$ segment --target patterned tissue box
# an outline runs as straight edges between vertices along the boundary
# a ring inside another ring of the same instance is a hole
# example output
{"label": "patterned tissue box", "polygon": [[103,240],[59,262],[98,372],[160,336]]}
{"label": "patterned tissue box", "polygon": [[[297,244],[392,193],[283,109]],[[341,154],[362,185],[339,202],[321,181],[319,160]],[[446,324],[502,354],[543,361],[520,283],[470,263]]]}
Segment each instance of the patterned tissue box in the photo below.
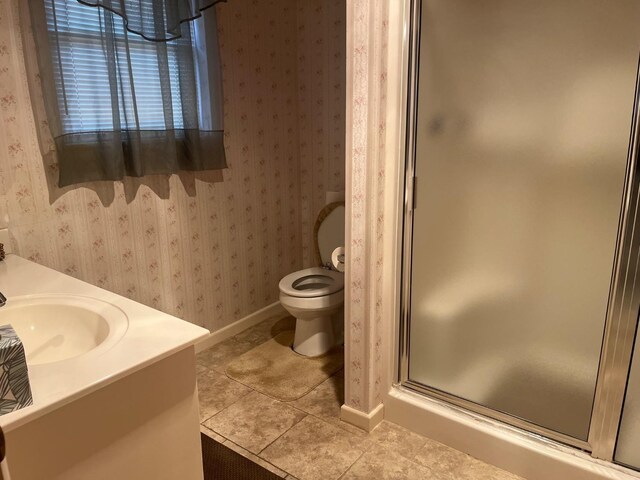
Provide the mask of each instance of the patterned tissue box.
{"label": "patterned tissue box", "polygon": [[13,328],[9,325],[0,326],[0,416],[32,404],[32,398],[24,349],[21,341]]}

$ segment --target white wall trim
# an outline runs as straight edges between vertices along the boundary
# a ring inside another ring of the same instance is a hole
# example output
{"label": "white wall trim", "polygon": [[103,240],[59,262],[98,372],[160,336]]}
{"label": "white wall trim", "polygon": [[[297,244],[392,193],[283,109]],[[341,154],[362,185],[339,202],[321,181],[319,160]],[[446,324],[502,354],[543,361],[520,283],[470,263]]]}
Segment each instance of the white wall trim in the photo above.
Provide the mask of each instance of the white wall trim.
{"label": "white wall trim", "polygon": [[384,418],[384,405],[381,403],[370,412],[366,413],[353,408],[346,405],[342,405],[340,414],[341,420],[364,430],[370,433]]}
{"label": "white wall trim", "polygon": [[242,318],[227,326],[213,332],[195,345],[196,354],[239,333],[246,329],[255,325],[270,317],[280,314],[284,315],[286,311],[278,301],[265,307]]}
{"label": "white wall trim", "polygon": [[384,352],[387,362],[380,364],[384,384],[388,389],[396,382],[399,365],[401,294],[403,250],[404,195],[406,143],[408,84],[411,8],[411,0],[404,0],[390,3],[389,16],[389,33],[387,82],[388,86],[387,101],[387,135],[386,142],[388,150],[386,170],[384,203],[385,215],[385,236],[383,281],[384,301],[381,306],[385,323],[383,327],[383,337],[386,341]]}
{"label": "white wall trim", "polygon": [[585,452],[539,437],[527,433],[518,429],[445,403],[394,387],[389,392],[384,400],[385,410],[385,419],[451,447],[469,454],[485,462],[492,464],[529,480],[640,480],[640,474],[628,469],[605,461],[594,459]]}

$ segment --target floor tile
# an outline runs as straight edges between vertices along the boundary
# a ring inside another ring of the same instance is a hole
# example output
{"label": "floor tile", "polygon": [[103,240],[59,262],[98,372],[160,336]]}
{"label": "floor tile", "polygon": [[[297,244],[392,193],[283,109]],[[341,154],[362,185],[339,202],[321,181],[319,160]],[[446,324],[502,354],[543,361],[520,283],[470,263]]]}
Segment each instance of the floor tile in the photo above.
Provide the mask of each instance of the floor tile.
{"label": "floor tile", "polygon": [[426,439],[426,443],[415,456],[414,460],[418,463],[429,468],[433,472],[443,475],[447,474],[457,480],[517,480],[519,477],[493,466],[480,461],[460,451],[434,441],[430,439]]}
{"label": "floor tile", "polygon": [[293,351],[294,331],[286,331],[252,349],[229,363],[225,371],[226,375],[264,394],[281,401],[291,401],[301,398],[328,378],[334,373],[342,368],[344,361],[343,349],[338,347],[321,356],[311,358],[303,356]]}
{"label": "floor tile", "polygon": [[329,423],[347,430],[354,434],[367,435],[365,431],[340,420],[341,407],[344,402],[344,378],[343,369],[322,383],[306,395],[290,404]]}
{"label": "floor tile", "polygon": [[382,421],[370,434],[370,439],[377,444],[389,450],[399,454],[411,460],[421,451],[427,440],[426,438],[403,427],[387,421]]}
{"label": "floor tile", "polygon": [[223,374],[227,365],[236,358],[255,347],[250,342],[240,342],[232,337],[209,348],[199,353],[196,358],[197,364],[208,368]]}
{"label": "floor tile", "polygon": [[257,454],[268,445],[290,428],[304,418],[306,414],[286,404],[279,402],[259,393],[253,391],[205,422],[205,426],[253,453]]}
{"label": "floor tile", "polygon": [[234,337],[239,342],[248,342],[255,346],[259,345],[285,331],[291,331],[295,330],[295,318],[285,313],[281,313],[261,322],[260,323],[241,332]]}
{"label": "floor tile", "polygon": [[271,463],[293,475],[300,480],[330,480],[339,478],[364,452],[368,444],[364,439],[316,418],[312,416],[307,416],[264,450],[260,455]]}
{"label": "floor tile", "polygon": [[362,456],[355,463],[342,478],[345,480],[369,480],[373,479],[380,480],[455,480],[448,476],[438,476],[425,467],[411,461],[396,452],[384,448],[376,445]]}
{"label": "floor tile", "polygon": [[243,385],[230,379],[224,375],[197,364],[197,379],[200,408],[200,421],[202,422],[251,392],[250,388]]}
{"label": "floor tile", "polygon": [[344,402],[344,377],[340,374],[336,374],[323,382],[307,394],[297,400],[291,402],[292,405],[306,412],[314,415],[322,419],[339,419],[341,406]]}
{"label": "floor tile", "polygon": [[238,453],[246,458],[259,465],[278,476],[284,478],[288,475],[287,473],[274,466],[265,460],[257,456],[236,444],[231,441],[227,441],[224,445]]}
{"label": "floor tile", "polygon": [[197,358],[198,385],[201,407],[201,420],[207,419],[201,426],[202,432],[276,474],[289,480],[374,479],[413,480],[519,480],[519,477],[389,422],[383,422],[370,434],[340,420],[340,409],[344,399],[344,373],[340,371],[297,400],[286,403],[279,402],[227,377],[224,372],[230,362],[281,333],[295,330],[295,318],[280,313],[199,354]]}
{"label": "floor tile", "polygon": [[217,442],[222,444],[226,442],[227,440],[223,437],[212,430],[208,428],[203,425],[200,425],[200,432],[203,433]]}
{"label": "floor tile", "polygon": [[458,477],[462,480],[524,480],[518,476],[494,466],[483,462],[472,457],[468,462],[463,465],[458,471]]}
{"label": "floor tile", "polygon": [[449,472],[453,472],[457,465],[467,463],[471,457],[462,452],[427,438],[425,445],[414,455],[414,460],[421,465],[426,466],[436,471]]}

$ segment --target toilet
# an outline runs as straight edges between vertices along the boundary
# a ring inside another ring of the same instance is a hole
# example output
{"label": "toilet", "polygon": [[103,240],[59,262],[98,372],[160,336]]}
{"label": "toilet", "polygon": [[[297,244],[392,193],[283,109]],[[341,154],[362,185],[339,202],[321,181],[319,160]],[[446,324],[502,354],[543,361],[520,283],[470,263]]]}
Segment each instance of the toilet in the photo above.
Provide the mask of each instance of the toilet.
{"label": "toilet", "polygon": [[328,204],[320,213],[314,227],[314,238],[316,261],[321,266],[309,268],[294,272],[284,277],[279,283],[280,295],[280,302],[284,308],[296,318],[296,323],[293,350],[302,355],[312,357],[322,355],[341,343],[343,336],[344,274],[336,270],[331,261],[331,254],[335,249],[344,245],[344,227],[345,209],[342,203]]}

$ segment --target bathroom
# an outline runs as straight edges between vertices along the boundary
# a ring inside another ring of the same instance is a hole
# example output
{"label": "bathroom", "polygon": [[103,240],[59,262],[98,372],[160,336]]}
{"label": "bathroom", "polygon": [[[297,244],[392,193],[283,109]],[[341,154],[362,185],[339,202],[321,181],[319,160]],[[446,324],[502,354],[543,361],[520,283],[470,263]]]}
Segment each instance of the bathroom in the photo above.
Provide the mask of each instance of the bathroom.
{"label": "bathroom", "polygon": [[[635,278],[637,172],[637,86],[640,4],[626,0],[614,8],[596,0],[552,2],[441,0],[290,0],[164,1],[208,7],[192,31],[206,40],[209,94],[224,135],[213,138],[225,161],[214,166],[86,182],[73,158],[61,165],[51,130],[71,125],[50,123],[47,102],[61,91],[46,87],[30,7],[49,4],[57,7],[55,29],[62,31],[66,6],[104,12],[109,1],[39,0],[8,0],[0,3],[0,242],[8,254],[0,264],[0,290],[7,302],[0,309],[0,326],[11,323],[24,344],[32,397],[23,407],[0,416],[6,440],[3,478],[201,478],[622,479],[639,478],[640,352],[635,342],[639,302],[630,286]],[[35,330],[48,334],[45,317],[55,324],[49,357],[37,359],[29,343]],[[77,88],[59,104],[73,111],[84,91],[65,76],[62,88]],[[70,320],[76,315],[96,332],[82,338]],[[85,58],[66,56],[48,75]],[[106,81],[92,98],[104,102],[112,85]],[[76,341],[70,354],[54,340],[65,336]],[[30,332],[18,325],[31,316]],[[90,322],[78,312],[95,312]]]}

